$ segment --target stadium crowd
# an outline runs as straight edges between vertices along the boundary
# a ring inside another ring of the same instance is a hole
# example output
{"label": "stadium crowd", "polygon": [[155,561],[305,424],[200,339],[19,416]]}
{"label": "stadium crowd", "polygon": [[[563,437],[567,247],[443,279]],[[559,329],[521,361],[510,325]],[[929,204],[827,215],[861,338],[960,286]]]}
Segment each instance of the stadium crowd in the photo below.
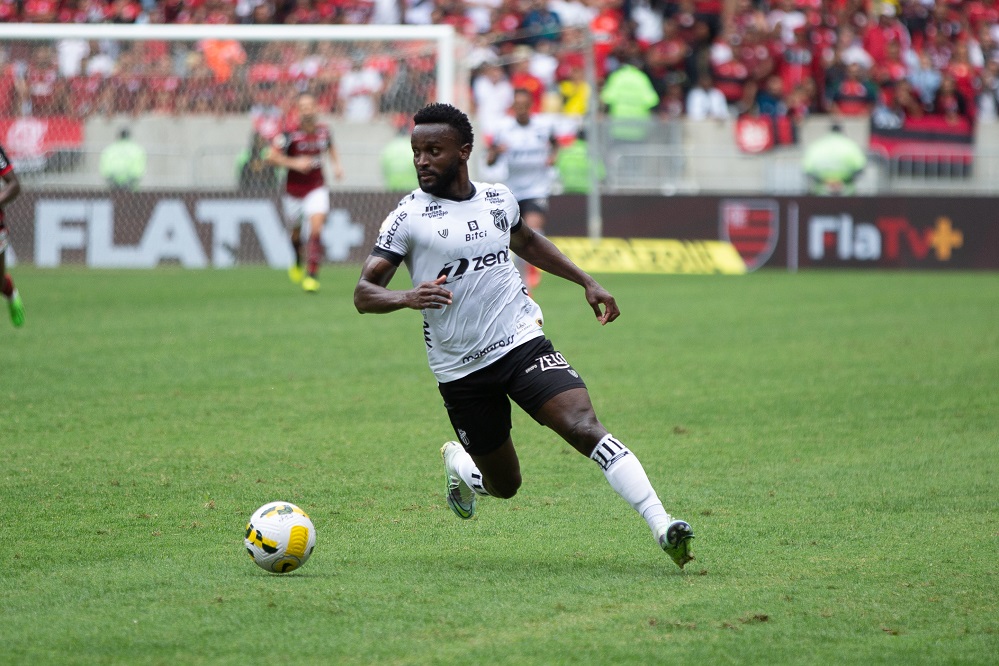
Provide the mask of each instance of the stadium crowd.
{"label": "stadium crowd", "polygon": [[[901,119],[931,115],[955,122],[995,121],[999,104],[999,0],[0,0],[0,22],[278,24],[451,23],[473,44],[465,60],[472,70],[471,88],[480,114],[503,113],[515,87],[534,93],[537,108],[576,116],[585,112],[589,96],[582,45],[586,32],[595,42],[597,80],[602,89],[615,71],[630,67],[640,71],[659,98],[646,111],[652,116],[705,118],[755,114],[800,118],[817,112],[848,116],[886,113]],[[341,43],[257,43],[210,39],[193,44],[64,40],[53,43],[11,42],[0,45],[0,115],[86,115],[125,113],[254,113],[261,119],[278,119],[295,91],[312,91],[322,107],[359,122],[381,114],[411,113],[433,96],[433,53],[416,45],[354,44],[348,52]]]}

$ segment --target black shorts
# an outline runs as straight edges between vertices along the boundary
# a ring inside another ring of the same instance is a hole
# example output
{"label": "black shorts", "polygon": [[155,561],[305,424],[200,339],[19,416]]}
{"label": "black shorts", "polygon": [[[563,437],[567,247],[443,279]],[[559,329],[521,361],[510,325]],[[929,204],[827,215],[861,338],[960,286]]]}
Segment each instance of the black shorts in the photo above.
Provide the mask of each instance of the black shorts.
{"label": "black shorts", "polygon": [[482,455],[492,452],[506,441],[512,431],[510,397],[527,413],[533,417],[547,401],[559,393],[576,388],[586,388],[585,383],[547,338],[539,337],[517,347],[498,361],[461,379],[438,385],[455,432],[465,449],[472,454]]}
{"label": "black shorts", "polygon": [[548,200],[547,198],[533,198],[531,199],[525,199],[518,202],[520,209],[522,215],[529,212],[535,212],[547,216],[549,207]]}

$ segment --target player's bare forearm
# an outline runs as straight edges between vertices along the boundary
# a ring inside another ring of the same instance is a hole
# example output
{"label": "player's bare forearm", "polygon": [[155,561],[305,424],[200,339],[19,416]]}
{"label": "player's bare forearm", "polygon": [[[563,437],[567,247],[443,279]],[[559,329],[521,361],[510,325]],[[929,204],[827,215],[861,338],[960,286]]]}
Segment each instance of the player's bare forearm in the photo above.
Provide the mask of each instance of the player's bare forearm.
{"label": "player's bare forearm", "polygon": [[422,283],[410,290],[392,290],[367,281],[362,278],[355,287],[354,298],[354,304],[359,313],[374,313],[378,314],[391,312],[402,309],[439,309],[452,303],[452,296],[451,292],[440,287],[440,282],[443,278],[433,282]]}
{"label": "player's bare forearm", "polygon": [[594,283],[593,278],[579,268],[567,257],[548,239],[523,225],[519,232],[511,236],[511,248],[516,254],[529,263],[547,272],[585,287],[590,283]]}
{"label": "player's bare forearm", "polygon": [[523,259],[540,269],[584,287],[586,300],[590,305],[599,323],[603,325],[612,322],[620,316],[620,312],[613,296],[588,274],[577,266],[566,256],[547,238],[523,225],[517,233],[511,235],[511,249]]}
{"label": "player's bare forearm", "polygon": [[452,303],[453,293],[442,286],[447,276],[443,276],[433,281],[424,282],[409,290],[390,290],[387,286],[395,272],[396,267],[384,259],[370,255],[362,268],[362,274],[355,288],[354,297],[355,308],[361,313],[387,313],[402,309],[439,309]]}

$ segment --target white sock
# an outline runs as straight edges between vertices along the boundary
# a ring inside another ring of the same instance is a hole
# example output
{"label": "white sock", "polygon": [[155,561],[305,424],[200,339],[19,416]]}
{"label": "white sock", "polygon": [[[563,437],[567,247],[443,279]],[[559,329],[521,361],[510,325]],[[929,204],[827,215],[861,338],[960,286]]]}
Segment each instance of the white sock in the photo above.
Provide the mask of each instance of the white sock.
{"label": "white sock", "polygon": [[459,453],[455,454],[453,461],[455,471],[459,476],[472,490],[476,495],[487,496],[490,494],[484,489],[482,475],[469,454],[462,448]]}
{"label": "white sock", "polygon": [[666,511],[651,484],[639,460],[629,449],[608,433],[596,446],[590,457],[601,467],[608,482],[614,490],[634,508],[646,520],[655,537],[673,520]]}

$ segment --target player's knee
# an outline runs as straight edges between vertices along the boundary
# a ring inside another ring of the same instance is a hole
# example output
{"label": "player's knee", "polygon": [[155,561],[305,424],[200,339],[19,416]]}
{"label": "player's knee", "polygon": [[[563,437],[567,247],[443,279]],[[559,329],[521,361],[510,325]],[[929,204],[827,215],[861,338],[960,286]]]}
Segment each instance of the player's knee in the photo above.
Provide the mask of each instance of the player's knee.
{"label": "player's knee", "polygon": [[599,441],[607,432],[591,410],[578,416],[571,421],[564,438],[576,449],[586,456],[590,455]]}

